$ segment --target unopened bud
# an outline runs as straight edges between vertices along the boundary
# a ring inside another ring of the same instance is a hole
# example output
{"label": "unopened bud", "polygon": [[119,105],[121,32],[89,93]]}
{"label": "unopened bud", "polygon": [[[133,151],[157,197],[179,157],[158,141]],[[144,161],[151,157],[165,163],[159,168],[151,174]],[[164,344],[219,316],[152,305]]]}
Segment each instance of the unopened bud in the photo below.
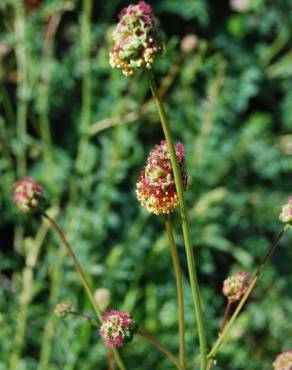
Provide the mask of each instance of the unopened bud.
{"label": "unopened bud", "polygon": [[109,290],[105,288],[99,288],[95,291],[94,296],[95,300],[98,306],[101,311],[105,311],[108,307],[110,303],[111,299],[111,295]]}
{"label": "unopened bud", "polygon": [[56,305],[54,312],[58,317],[65,317],[69,315],[71,311],[72,307],[72,304],[70,303],[61,303]]}

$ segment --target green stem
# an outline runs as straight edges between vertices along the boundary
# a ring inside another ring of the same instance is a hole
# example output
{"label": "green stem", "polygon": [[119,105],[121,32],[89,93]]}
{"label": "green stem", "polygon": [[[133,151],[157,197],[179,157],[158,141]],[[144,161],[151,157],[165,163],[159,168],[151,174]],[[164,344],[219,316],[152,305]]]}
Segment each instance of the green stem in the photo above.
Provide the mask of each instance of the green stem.
{"label": "green stem", "polygon": [[180,265],[179,260],[178,253],[175,242],[172,229],[171,218],[169,214],[165,218],[165,226],[170,245],[170,250],[172,261],[174,267],[176,283],[177,293],[178,311],[179,333],[179,355],[181,367],[184,369],[185,367],[185,331],[184,308],[184,303],[182,281],[182,274]]}
{"label": "green stem", "polygon": [[230,320],[225,327],[222,333],[212,348],[210,352],[207,357],[211,359],[216,356],[220,348],[227,336],[234,322],[235,321],[244,305],[252,291],[257,281],[261,275],[263,271],[264,267],[265,267],[276,248],[283,235],[284,235],[285,229],[282,229],[278,234],[275,239],[265,256],[254,276],[252,279],[248,289],[238,304]]}
{"label": "green stem", "polygon": [[81,46],[82,68],[82,101],[81,110],[80,131],[81,139],[78,145],[76,162],[75,164],[78,171],[82,173],[84,166],[84,159],[86,155],[87,146],[89,138],[88,129],[91,122],[91,115],[92,93],[91,62],[90,58],[91,42],[91,27],[92,5],[92,0],[82,0],[81,29]]}
{"label": "green stem", "polygon": [[206,340],[205,333],[199,288],[197,279],[194,255],[191,240],[187,214],[184,197],[184,192],[180,170],[177,161],[175,148],[168,121],[166,115],[152,72],[148,70],[148,78],[153,97],[157,107],[165,137],[168,145],[174,176],[177,194],[180,206],[180,213],[182,225],[184,241],[186,251],[188,268],[193,300],[194,304],[200,345],[200,356],[201,370],[206,370]]}
{"label": "green stem", "polygon": [[176,357],[163,345],[160,342],[150,335],[145,333],[138,332],[136,335],[138,335],[143,338],[147,340],[150,343],[157,348],[164,354],[168,357],[171,362],[175,365],[177,369],[182,370],[184,369],[180,366],[180,365]]}
{"label": "green stem", "polygon": [[97,323],[96,319],[85,314],[75,311],[70,311],[69,314],[80,317],[86,320],[92,324],[92,325],[97,327],[98,328],[99,328],[98,321]]}
{"label": "green stem", "polygon": [[62,15],[62,10],[56,14],[52,15],[46,27],[46,31],[45,36],[43,42],[43,50],[41,62],[40,73],[40,78],[38,84],[39,87],[37,96],[39,113],[40,134],[42,139],[45,157],[49,160],[52,160],[53,155],[52,150],[52,138],[49,119],[49,102],[50,98],[51,76],[51,64],[53,57],[53,52],[55,37],[58,27],[61,21]]}
{"label": "green stem", "polygon": [[205,370],[211,370],[214,364],[214,360],[212,359],[208,361],[207,365],[207,369]]}
{"label": "green stem", "polygon": [[15,10],[15,34],[16,42],[15,49],[18,72],[17,93],[16,135],[21,146],[17,154],[17,174],[19,178],[25,176],[27,170],[26,155],[26,148],[27,142],[26,138],[27,134],[27,117],[29,93],[28,76],[28,65],[26,45],[26,29],[25,8],[23,0],[16,0],[14,8]]}
{"label": "green stem", "polygon": [[39,256],[41,248],[48,230],[48,225],[42,224],[39,229],[33,241],[27,244],[27,253],[24,270],[23,268],[21,282],[22,280],[22,291],[20,297],[20,303],[17,314],[17,325],[14,339],[13,350],[11,355],[10,366],[10,370],[17,370],[20,366],[19,364],[24,343],[28,317],[29,307],[33,297],[34,279],[34,273],[35,269]]}
{"label": "green stem", "polygon": [[[84,287],[86,292],[95,312],[98,319],[101,324],[102,322],[102,316],[99,308],[94,298],[94,294],[85,274],[80,265],[70,245],[67,241],[64,235],[61,230],[52,218],[51,218],[43,211],[43,216],[48,220],[53,229],[61,240],[68,254],[71,258],[78,273],[81,281]],[[120,369],[121,370],[127,370],[120,355],[117,349],[113,348],[114,353],[116,361]]]}

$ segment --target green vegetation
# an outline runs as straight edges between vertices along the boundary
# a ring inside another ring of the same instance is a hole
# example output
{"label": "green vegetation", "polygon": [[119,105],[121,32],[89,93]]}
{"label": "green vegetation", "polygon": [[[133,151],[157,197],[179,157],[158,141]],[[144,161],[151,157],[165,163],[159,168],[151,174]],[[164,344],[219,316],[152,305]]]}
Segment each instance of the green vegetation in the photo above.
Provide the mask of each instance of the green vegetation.
{"label": "green vegetation", "polygon": [[[92,309],[72,264],[62,246],[45,221],[19,214],[11,200],[13,182],[27,174],[43,185],[52,204],[48,212],[60,225],[94,288],[110,289],[112,299],[110,307],[130,311],[143,332],[151,334],[177,355],[179,342],[177,316],[176,286],[163,217],[150,215],[137,202],[135,192],[136,182],[151,148],[164,137],[145,73],[137,72],[131,77],[122,76],[121,71],[112,69],[108,62],[112,28],[116,15],[127,2],[115,0],[99,1],[39,0],[2,0],[0,4],[0,211],[0,370],[89,370],[107,368],[108,354],[96,329],[77,317],[57,318],[53,311],[57,303],[70,301],[77,311],[92,315]],[[161,0],[150,1],[165,33],[166,55],[155,62],[154,68],[174,137],[185,144],[189,186],[185,194],[201,292],[207,335],[207,350],[216,341],[226,302],[221,293],[223,280],[232,272],[238,270],[255,271],[274,237],[281,228],[278,216],[292,189],[292,17],[290,0],[253,0],[245,10],[236,8],[240,1],[220,2],[201,0]],[[214,370],[269,370],[276,354],[292,348],[291,232],[285,235],[220,353]],[[138,337],[121,351],[127,369],[164,370],[173,369],[171,362],[147,342]],[[172,217],[178,251],[182,264],[185,299],[186,347],[188,358],[195,358],[194,343],[198,343],[191,292],[179,217]],[[191,33],[199,38],[187,52],[182,38]]]}

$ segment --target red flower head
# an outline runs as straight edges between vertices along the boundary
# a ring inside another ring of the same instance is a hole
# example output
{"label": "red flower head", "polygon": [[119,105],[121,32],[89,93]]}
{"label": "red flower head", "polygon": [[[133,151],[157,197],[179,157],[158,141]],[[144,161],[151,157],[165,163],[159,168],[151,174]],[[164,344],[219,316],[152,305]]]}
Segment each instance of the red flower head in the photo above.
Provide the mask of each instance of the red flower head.
{"label": "red flower head", "polygon": [[226,279],[225,280],[224,279],[222,292],[227,298],[230,302],[234,302],[240,300],[247,290],[250,283],[249,279],[250,273],[248,272],[237,272],[232,275]]}
{"label": "red flower head", "polygon": [[162,53],[163,49],[162,40],[157,29],[151,7],[143,1],[141,1],[136,5],[130,5],[122,10],[119,15],[119,21],[113,34],[114,45],[112,50],[110,53],[110,65],[114,68],[121,68],[126,76],[132,75],[136,69],[143,67],[150,68],[156,56]]}
{"label": "red flower head", "polygon": [[[170,212],[174,209],[179,206],[179,203],[177,195],[172,167],[166,141],[161,141],[160,145],[155,145],[155,149],[150,152],[146,165],[142,170],[138,182],[136,191],[138,200],[147,207],[148,211],[158,215],[159,214],[166,214]],[[175,147],[177,159],[181,172],[184,187],[186,190],[187,184],[187,177],[184,165],[184,161],[185,153],[183,144],[177,143]]]}
{"label": "red flower head", "polygon": [[134,335],[137,331],[138,327],[134,320],[133,320],[128,312],[120,312],[116,310],[111,310],[102,317],[103,323],[99,331],[100,334],[103,338],[106,345],[116,346],[119,347],[124,345],[132,341]]}
{"label": "red flower head", "polygon": [[42,209],[45,205],[45,199],[43,194],[43,190],[42,186],[37,183],[30,178],[27,177],[20,181],[16,181],[13,186],[14,192],[13,201],[23,213],[33,213]]}

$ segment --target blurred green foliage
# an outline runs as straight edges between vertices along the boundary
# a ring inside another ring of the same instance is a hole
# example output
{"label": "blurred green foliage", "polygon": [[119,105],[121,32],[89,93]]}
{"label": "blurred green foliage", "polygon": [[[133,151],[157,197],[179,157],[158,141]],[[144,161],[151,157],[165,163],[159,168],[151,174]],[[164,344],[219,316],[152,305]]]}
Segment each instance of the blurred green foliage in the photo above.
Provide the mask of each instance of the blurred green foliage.
{"label": "blurred green foliage", "polygon": [[[96,331],[74,317],[61,320],[54,317],[53,310],[56,302],[71,301],[78,311],[92,312],[75,272],[58,241],[41,220],[21,217],[11,203],[11,186],[15,179],[27,174],[43,184],[52,203],[50,211],[64,230],[94,287],[107,287],[112,293],[112,307],[131,311],[143,330],[152,333],[176,353],[178,344],[175,284],[162,218],[148,215],[138,204],[135,197],[135,183],[151,147],[162,139],[162,132],[143,72],[127,79],[108,65],[111,27],[125,1],[109,0],[105,2],[57,0],[2,0],[0,5],[1,29],[0,54],[0,175],[1,235],[0,258],[0,370],[74,370],[106,369],[107,353]],[[159,0],[151,3],[165,33],[167,55],[156,63],[155,68],[175,137],[185,144],[190,185],[186,194],[203,298],[209,347],[216,338],[225,303],[221,293],[222,280],[232,271],[240,269],[253,271],[279,229],[278,214],[291,190],[292,150],[292,4],[290,0],[224,1],[190,0]],[[269,370],[276,354],[292,347],[291,233],[284,238],[217,360],[216,370]],[[171,370],[171,364],[149,345],[138,339],[122,351],[128,369]],[[183,266],[186,298],[187,350],[191,359],[198,351],[197,334],[194,330],[194,318],[181,233],[176,216],[176,237]],[[182,37],[192,32],[199,38],[195,50],[185,54],[180,48]]]}

